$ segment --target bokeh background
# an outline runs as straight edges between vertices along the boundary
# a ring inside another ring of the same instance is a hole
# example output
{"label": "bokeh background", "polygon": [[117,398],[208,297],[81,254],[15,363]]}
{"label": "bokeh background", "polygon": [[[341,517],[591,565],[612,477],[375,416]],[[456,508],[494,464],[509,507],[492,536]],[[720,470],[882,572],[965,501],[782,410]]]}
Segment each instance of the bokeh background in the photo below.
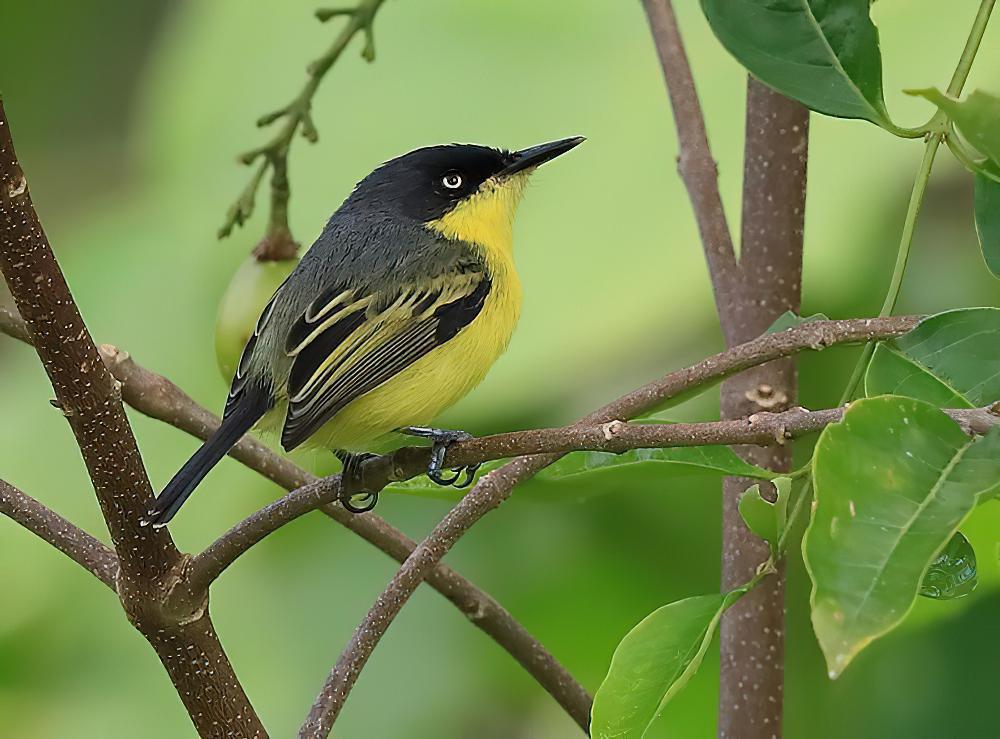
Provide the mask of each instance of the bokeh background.
{"label": "bokeh background", "polygon": [[[674,168],[676,143],[660,72],[639,2],[390,0],[376,19],[377,62],[361,61],[359,40],[328,77],[314,103],[320,143],[295,142],[291,159],[293,231],[307,244],[353,185],[377,163],[419,145],[466,140],[514,148],[562,136],[586,134],[587,144],[537,175],[517,221],[518,256],[526,292],[522,322],[511,347],[485,383],[443,421],[480,432],[564,423],[627,389],[721,347],[690,207]],[[94,336],[119,345],[217,411],[226,395],[211,343],[216,309],[229,279],[263,231],[263,211],[226,242],[213,234],[250,172],[234,163],[235,154],[265,140],[252,121],[290,99],[304,81],[304,65],[326,47],[336,29],[315,22],[310,2],[217,0],[14,3],[0,6],[0,86],[38,209]],[[719,481],[640,474],[599,480],[547,501],[544,488],[528,488],[483,521],[447,560],[497,597],[592,690],[598,686],[619,638],[648,612],[674,599],[718,590]],[[110,593],[69,561],[10,522],[0,519],[0,736],[185,738],[194,732],[153,653],[127,623]],[[979,553],[982,584],[972,597],[949,603],[921,601],[903,627],[870,647],[839,681],[828,681],[808,620],[806,577],[798,561],[790,566],[787,690],[787,737],[990,737],[1000,659],[997,545],[1000,505],[978,511],[966,531]],[[239,561],[212,589],[216,625],[254,703],[275,737],[292,736],[340,649],[395,567],[385,556],[316,513],[284,528]],[[422,588],[379,646],[335,730],[340,737],[560,738],[578,736],[575,726],[514,662],[431,589]],[[920,143],[895,139],[870,124],[812,117],[804,311],[846,316],[875,313],[887,281]],[[0,474],[90,531],[107,537],[69,428],[47,402],[51,391],[32,351],[0,337]],[[984,269],[972,228],[970,179],[942,152],[922,218],[899,310],[929,312],[957,306],[996,305],[997,285]],[[932,112],[900,90],[947,83],[976,4],[884,0],[873,7],[882,35],[888,104],[898,122],[916,126]],[[702,97],[732,225],[738,223],[744,76],[711,35],[693,0],[676,2]],[[171,530],[182,547],[192,551],[280,492],[231,461],[222,463]],[[715,655],[649,734],[658,737],[714,736],[718,662]],[[159,488],[196,445],[182,433],[131,413],[153,482]],[[844,348],[801,359],[802,401],[813,408],[835,403],[855,354]],[[448,509],[442,501],[385,495],[378,511],[413,537],[420,538]],[[969,87],[999,85],[1000,28],[989,30]],[[680,418],[710,418],[717,411],[713,394],[676,411]]]}

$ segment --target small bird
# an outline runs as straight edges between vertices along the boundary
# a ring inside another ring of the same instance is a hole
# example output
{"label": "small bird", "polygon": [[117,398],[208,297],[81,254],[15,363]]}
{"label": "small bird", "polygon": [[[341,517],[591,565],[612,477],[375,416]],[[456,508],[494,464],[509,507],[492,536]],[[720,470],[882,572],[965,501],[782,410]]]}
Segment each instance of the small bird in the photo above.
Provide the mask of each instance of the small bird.
{"label": "small bird", "polygon": [[[472,482],[476,468],[454,469],[451,477],[441,470],[447,446],[469,434],[429,427],[435,417],[475,388],[507,346],[519,316],[522,290],[512,255],[513,218],[531,173],[540,165],[578,146],[584,137],[572,137],[512,152],[478,145],[443,145],[418,149],[385,163],[364,178],[329,220],[319,237],[266,305],[241,356],[226,403],[221,426],[171,479],[142,523],[160,527],[169,522],[205,476],[251,427],[280,429],[281,446],[289,452],[306,442],[333,450],[344,464],[345,482],[341,503],[354,513],[372,509],[378,494],[358,490],[356,473],[361,462],[394,431],[430,439],[433,453],[427,475],[437,484],[463,486]],[[351,502],[361,494],[362,507]]]}

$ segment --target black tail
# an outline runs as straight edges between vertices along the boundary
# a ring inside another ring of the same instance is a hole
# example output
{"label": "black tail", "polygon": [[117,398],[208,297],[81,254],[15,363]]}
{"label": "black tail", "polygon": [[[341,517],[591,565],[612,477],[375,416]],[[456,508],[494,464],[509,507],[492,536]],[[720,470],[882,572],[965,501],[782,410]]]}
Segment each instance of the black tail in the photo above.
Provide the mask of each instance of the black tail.
{"label": "black tail", "polygon": [[174,476],[157,498],[153,507],[142,521],[142,525],[164,526],[169,522],[208,473],[270,408],[271,402],[252,402],[251,398],[246,398],[224,417],[219,428],[184,465]]}

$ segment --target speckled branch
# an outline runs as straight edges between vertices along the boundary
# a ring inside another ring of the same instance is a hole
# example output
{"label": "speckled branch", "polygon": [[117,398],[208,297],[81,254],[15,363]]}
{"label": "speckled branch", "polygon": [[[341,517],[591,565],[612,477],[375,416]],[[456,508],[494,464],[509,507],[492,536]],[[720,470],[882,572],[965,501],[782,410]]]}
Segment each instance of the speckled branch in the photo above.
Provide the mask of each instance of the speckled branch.
{"label": "speckled branch", "polygon": [[57,549],[93,574],[114,591],[118,572],[117,556],[109,547],[36,500],[3,480],[0,480],[0,514],[5,515]]}
{"label": "speckled branch", "polygon": [[[623,396],[571,426],[487,436],[453,444],[448,451],[444,465],[454,467],[527,454],[551,458],[549,464],[563,452],[581,448],[566,440],[571,431],[589,427],[594,447],[604,443],[599,438],[605,431],[599,425],[632,418],[671,399],[717,382],[737,372],[804,350],[820,350],[828,346],[888,339],[905,334],[918,323],[918,316],[898,316],[889,318],[816,321],[764,336],[707,358],[693,365],[670,373]],[[192,570],[206,569],[206,580],[221,571],[250,547],[292,520],[336,499],[340,491],[340,475],[312,480],[245,519],[222,536],[192,562]],[[365,489],[379,490],[391,483],[412,478],[424,473],[429,460],[428,448],[405,447],[390,454],[367,460],[359,470]],[[662,431],[664,440],[684,445],[680,435],[694,433],[693,428],[713,428],[704,424],[681,424],[678,431]],[[734,426],[724,427],[729,435],[716,434],[717,443],[738,442],[741,437]],[[347,517],[348,522],[370,519],[367,515]],[[711,443],[706,434],[694,445]],[[542,452],[560,449],[560,454],[546,455]],[[606,441],[609,447],[619,442]],[[3,323],[0,311],[0,330]]]}
{"label": "speckled branch", "polygon": [[238,735],[248,737],[267,736],[222,649],[204,603],[195,612],[171,613],[164,609],[163,592],[182,560],[167,531],[139,527],[139,520],[154,496],[121,400],[119,386],[105,366],[80,315],[33,206],[24,172],[17,159],[4,108],[0,101],[0,268],[53,388],[57,403],[74,433],[118,557],[117,592],[127,617],[153,646],[201,736]]}
{"label": "speckled branch", "polygon": [[[738,342],[759,334],[787,310],[798,314],[800,307],[807,167],[809,110],[748,77],[745,132],[740,264],[743,279],[742,309],[730,317],[730,335]],[[784,561],[779,561],[774,574],[724,613],[720,627],[720,689],[718,735],[721,739],[772,739],[782,736],[785,612],[784,589]],[[790,358],[760,366],[726,381],[722,386],[720,406],[723,418],[740,418],[764,410],[782,410],[796,405],[797,384],[794,360]],[[768,555],[768,546],[748,530],[738,510],[738,499],[747,486],[745,478],[729,477],[723,481],[722,524],[722,592],[751,578],[759,562]],[[775,470],[788,470],[792,462],[790,447],[749,447],[737,448],[737,453],[755,464]]]}

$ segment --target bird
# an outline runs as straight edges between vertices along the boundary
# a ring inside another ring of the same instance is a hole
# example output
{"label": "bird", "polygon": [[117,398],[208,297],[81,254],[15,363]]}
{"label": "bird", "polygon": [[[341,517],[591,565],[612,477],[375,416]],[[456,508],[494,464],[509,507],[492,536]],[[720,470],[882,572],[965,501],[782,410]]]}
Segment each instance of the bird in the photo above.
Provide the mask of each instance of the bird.
{"label": "bird", "polygon": [[159,527],[167,524],[214,466],[251,428],[280,431],[280,445],[289,452],[305,444],[331,449],[344,464],[341,504],[355,514],[372,509],[378,493],[360,490],[360,464],[396,432],[429,439],[432,450],[427,476],[439,485],[470,485],[478,466],[442,471],[447,447],[470,434],[431,426],[436,416],[475,388],[507,347],[519,317],[523,290],[513,258],[513,221],[529,178],[537,167],[577,147],[585,138],[574,136],[514,151],[472,144],[449,144],[420,148],[383,163],[362,180],[329,219],[321,233],[263,309],[235,370],[220,426],[170,480],[140,523]]}

